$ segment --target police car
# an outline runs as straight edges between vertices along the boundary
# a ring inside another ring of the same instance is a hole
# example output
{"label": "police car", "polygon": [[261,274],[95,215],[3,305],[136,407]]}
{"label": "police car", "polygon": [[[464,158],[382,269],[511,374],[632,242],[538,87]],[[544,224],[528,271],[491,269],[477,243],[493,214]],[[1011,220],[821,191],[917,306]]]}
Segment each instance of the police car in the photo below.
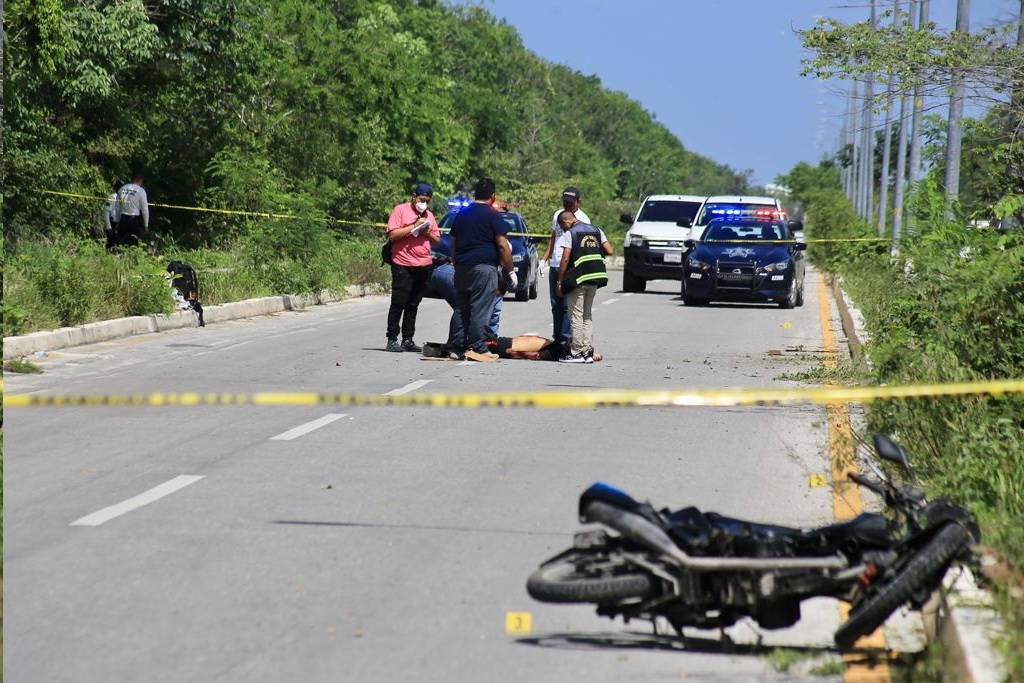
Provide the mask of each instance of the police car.
{"label": "police car", "polygon": [[702,226],[700,240],[688,239],[684,242],[687,249],[682,269],[681,296],[685,305],[694,306],[716,301],[775,302],[785,309],[804,304],[805,255],[806,243],[796,240],[794,233],[803,229],[800,221],[788,221],[782,211],[772,208],[728,208]]}
{"label": "police car", "polygon": [[756,215],[765,216],[780,214],[785,218],[785,210],[778,198],[767,196],[733,195],[718,195],[705,198],[698,209],[692,222],[688,237],[696,240],[700,238],[712,219],[731,216],[746,215],[749,211]]}

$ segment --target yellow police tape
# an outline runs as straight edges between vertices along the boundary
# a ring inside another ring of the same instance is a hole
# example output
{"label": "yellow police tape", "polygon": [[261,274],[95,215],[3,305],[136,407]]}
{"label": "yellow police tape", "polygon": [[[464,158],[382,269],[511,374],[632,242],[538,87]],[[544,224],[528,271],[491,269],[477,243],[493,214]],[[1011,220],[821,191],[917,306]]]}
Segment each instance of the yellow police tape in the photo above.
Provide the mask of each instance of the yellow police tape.
{"label": "yellow police tape", "polygon": [[31,395],[19,394],[4,396],[3,403],[6,408],[30,407],[129,406],[212,406],[235,405],[278,406],[342,405],[349,406],[401,406],[455,408],[507,407],[555,408],[648,407],[717,407],[798,404],[802,403],[825,404],[965,395],[987,395],[998,397],[1008,394],[1024,393],[1024,379],[959,383],[871,387],[781,388],[679,389],[617,390],[613,389],[543,392],[515,392],[507,393],[394,395],[345,393],[290,392],[230,393],[200,393],[194,392],[111,395]]}
{"label": "yellow police tape", "polygon": [[[174,205],[149,202],[149,206],[156,207],[245,216],[267,218],[297,218],[295,215],[259,212]],[[843,242],[858,241],[890,241],[890,238],[878,237],[861,237],[857,238],[838,238],[806,239],[801,241],[808,243]],[[108,197],[101,197],[97,196],[50,190],[41,190],[45,194],[93,200],[108,201]],[[345,224],[360,225],[368,225],[378,227],[386,227],[386,223],[378,223],[366,221],[357,221],[338,219],[329,219],[333,222]],[[550,237],[550,233],[527,233],[526,237],[543,238]],[[781,240],[762,240],[767,241],[783,241]]]}
{"label": "yellow police tape", "polygon": [[[148,202],[148,206],[184,210],[266,218],[298,218],[295,215],[223,209],[175,205]],[[108,201],[108,198],[82,194],[48,190],[42,190],[43,193],[84,199]],[[338,219],[330,219],[334,222],[339,223],[385,227],[386,223],[376,223],[365,221],[354,221]]]}

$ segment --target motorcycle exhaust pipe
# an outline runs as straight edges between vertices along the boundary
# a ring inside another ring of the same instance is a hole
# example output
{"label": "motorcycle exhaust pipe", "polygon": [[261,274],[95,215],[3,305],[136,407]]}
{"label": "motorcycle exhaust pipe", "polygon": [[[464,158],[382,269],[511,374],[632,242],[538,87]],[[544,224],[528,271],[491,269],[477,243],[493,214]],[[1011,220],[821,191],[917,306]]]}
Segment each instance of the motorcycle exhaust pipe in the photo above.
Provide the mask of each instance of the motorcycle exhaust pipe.
{"label": "motorcycle exhaust pipe", "polygon": [[840,569],[848,566],[847,560],[839,556],[812,558],[755,558],[692,557],[675,544],[664,530],[643,517],[601,501],[592,501],[584,509],[586,520],[601,523],[617,531],[625,537],[673,560],[683,568],[698,571],[754,569]]}

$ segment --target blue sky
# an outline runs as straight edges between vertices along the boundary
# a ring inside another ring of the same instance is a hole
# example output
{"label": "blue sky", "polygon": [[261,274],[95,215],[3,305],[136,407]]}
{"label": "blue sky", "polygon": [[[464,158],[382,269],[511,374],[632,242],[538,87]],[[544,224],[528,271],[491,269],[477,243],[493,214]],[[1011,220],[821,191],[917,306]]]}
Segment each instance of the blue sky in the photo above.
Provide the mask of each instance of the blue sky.
{"label": "blue sky", "polygon": [[[866,20],[870,14],[868,0],[829,2],[795,0],[475,0],[477,4],[516,28],[526,48],[547,61],[563,64],[585,75],[597,75],[605,88],[626,93],[678,137],[686,148],[739,170],[752,169],[754,183],[767,184],[802,160],[813,164],[836,149],[846,103],[839,94],[846,83],[818,81],[800,76],[802,48],[794,31],[812,27],[816,15],[853,22]],[[971,30],[1015,19],[1021,0],[971,0]],[[930,17],[942,29],[953,28],[957,0],[931,0]],[[879,0],[879,8],[892,6],[891,0]]]}

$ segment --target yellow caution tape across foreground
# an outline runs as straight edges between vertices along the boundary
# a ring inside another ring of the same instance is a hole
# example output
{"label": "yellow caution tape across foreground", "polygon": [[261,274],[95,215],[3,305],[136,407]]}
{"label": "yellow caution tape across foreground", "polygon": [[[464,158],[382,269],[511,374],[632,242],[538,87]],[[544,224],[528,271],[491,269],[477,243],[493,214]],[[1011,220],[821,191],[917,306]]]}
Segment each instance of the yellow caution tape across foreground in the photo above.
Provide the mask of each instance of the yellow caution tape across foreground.
{"label": "yellow caution tape across foreground", "polygon": [[619,390],[613,389],[543,392],[480,393],[474,394],[408,394],[400,395],[300,392],[218,393],[191,392],[113,395],[5,395],[3,401],[6,408],[32,407],[125,406],[213,406],[236,405],[279,406],[339,405],[354,406],[405,406],[453,408],[508,407],[555,408],[644,407],[718,407],[808,403],[822,404],[967,395],[989,395],[997,397],[1007,394],[1024,393],[1024,379],[946,384],[930,384],[878,387],[677,389]]}

